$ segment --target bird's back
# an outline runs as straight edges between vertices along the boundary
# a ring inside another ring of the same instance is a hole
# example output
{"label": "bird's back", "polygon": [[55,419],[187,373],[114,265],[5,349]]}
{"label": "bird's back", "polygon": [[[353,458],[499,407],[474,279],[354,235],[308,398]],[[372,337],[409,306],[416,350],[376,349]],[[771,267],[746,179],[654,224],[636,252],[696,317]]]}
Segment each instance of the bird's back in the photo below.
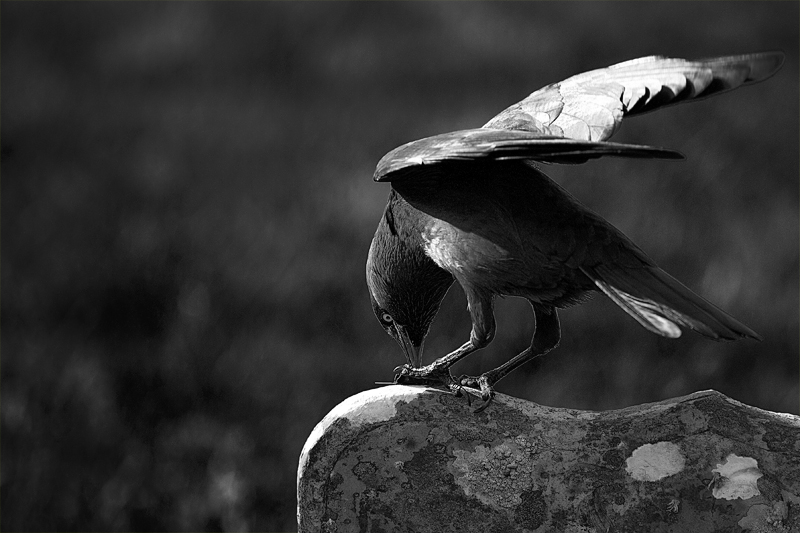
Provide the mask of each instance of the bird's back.
{"label": "bird's back", "polygon": [[650,263],[643,253],[615,228],[583,206],[563,189],[533,166],[516,161],[481,163],[454,163],[428,179],[393,183],[394,188],[424,220],[423,241],[427,254],[441,267],[451,272],[461,283],[480,288],[495,294],[523,296],[560,306],[579,300],[595,284],[580,270],[584,263],[592,264],[603,259],[636,264]]}

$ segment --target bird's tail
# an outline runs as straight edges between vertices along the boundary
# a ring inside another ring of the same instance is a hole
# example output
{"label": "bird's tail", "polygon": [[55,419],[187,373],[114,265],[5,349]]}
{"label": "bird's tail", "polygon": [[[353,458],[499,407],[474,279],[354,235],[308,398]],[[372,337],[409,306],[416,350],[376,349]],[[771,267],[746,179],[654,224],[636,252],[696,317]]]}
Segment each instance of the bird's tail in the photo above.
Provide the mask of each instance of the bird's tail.
{"label": "bird's tail", "polygon": [[758,334],[734,318],[693,292],[677,280],[655,265],[636,268],[623,268],[600,264],[593,267],[583,267],[583,271],[597,286],[604,293],[648,330],[666,337],[675,338],[681,336],[681,329],[677,326],[687,327],[715,340],[734,340],[745,337],[762,340]]}

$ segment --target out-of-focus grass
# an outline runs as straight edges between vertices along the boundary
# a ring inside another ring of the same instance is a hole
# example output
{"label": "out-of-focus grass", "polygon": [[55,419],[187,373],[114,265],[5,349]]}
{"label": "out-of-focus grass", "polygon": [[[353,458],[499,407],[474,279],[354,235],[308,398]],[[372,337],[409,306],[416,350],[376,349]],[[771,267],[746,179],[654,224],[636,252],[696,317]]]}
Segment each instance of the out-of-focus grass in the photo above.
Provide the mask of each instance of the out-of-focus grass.
{"label": "out-of-focus grass", "polygon": [[[547,170],[579,198],[618,226],[671,273],[760,332],[766,341],[718,344],[689,333],[676,342],[655,338],[602,298],[562,312],[564,340],[557,351],[508,377],[499,390],[546,404],[587,409],[615,408],[713,388],[761,408],[798,412],[798,5],[786,2],[508,3],[2,3],[2,517],[2,530],[293,530],[296,457],[313,425],[340,400],[389,377],[402,356],[372,317],[363,277],[365,255],[388,190],[370,180],[375,163],[387,150],[414,138],[482,124],[495,113],[542,85],[588,69],[652,53],[695,57],[783,48],[788,60],[774,80],[713,99],[629,121],[614,140],[669,146],[688,155],[685,163],[610,160]],[[488,369],[524,347],[532,331],[526,303],[506,299],[498,304],[499,339],[458,367],[459,373]],[[430,358],[465,341],[469,326],[462,293],[455,287],[447,298],[425,349]]]}

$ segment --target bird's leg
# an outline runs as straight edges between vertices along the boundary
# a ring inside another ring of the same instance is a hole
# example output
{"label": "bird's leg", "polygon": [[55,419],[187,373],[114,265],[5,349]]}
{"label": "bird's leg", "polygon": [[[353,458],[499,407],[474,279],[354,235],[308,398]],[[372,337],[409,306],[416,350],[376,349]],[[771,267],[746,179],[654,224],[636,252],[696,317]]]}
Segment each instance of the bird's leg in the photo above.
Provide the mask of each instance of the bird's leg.
{"label": "bird's leg", "polygon": [[462,386],[481,389],[481,399],[485,402],[475,410],[476,413],[485,409],[491,402],[494,396],[494,385],[514,370],[528,361],[548,352],[557,346],[560,340],[560,326],[557,313],[555,308],[544,308],[534,307],[536,326],[530,347],[500,366],[476,377],[464,376],[458,379]]}
{"label": "bird's leg", "polygon": [[471,340],[451,353],[436,360],[432,363],[423,367],[415,368],[407,364],[394,368],[395,376],[394,384],[425,385],[433,385],[442,384],[457,396],[461,396],[462,385],[451,374],[449,368],[454,363],[477,349]]}
{"label": "bird's leg", "polygon": [[[491,295],[469,291],[467,291],[468,306],[471,316],[473,325],[469,341],[454,351],[437,359],[428,365],[422,367],[414,368],[407,364],[395,368],[396,377],[395,382],[406,379],[419,379],[440,378],[445,373],[450,376],[449,368],[454,364],[471,353],[488,345],[494,336],[495,330],[495,322],[493,312],[493,301]],[[460,384],[450,377],[451,381],[460,389]]]}

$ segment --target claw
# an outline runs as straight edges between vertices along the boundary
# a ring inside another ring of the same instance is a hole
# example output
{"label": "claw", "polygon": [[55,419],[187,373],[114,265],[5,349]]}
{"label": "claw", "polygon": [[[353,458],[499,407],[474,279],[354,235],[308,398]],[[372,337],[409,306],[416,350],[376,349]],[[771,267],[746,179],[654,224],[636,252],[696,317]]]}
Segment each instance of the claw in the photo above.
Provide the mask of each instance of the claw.
{"label": "claw", "polygon": [[397,375],[404,375],[408,374],[410,370],[412,370],[411,366],[407,364],[403,364],[398,366],[394,368],[393,373]]}
{"label": "claw", "polygon": [[492,393],[488,395],[481,394],[481,399],[485,402],[473,410],[473,413],[476,414],[481,412],[487,408],[492,402],[494,397],[493,390]]}
{"label": "claw", "polygon": [[471,394],[467,392],[467,393],[463,394],[465,395],[468,406],[469,407],[473,406],[472,405],[472,401]]}
{"label": "claw", "polygon": [[[455,381],[451,380],[447,385],[451,393],[456,397],[460,397],[463,395],[465,395],[463,391],[463,387]],[[469,394],[466,394],[468,404],[470,403]]]}
{"label": "claw", "polygon": [[[477,377],[462,375],[458,380],[461,386],[480,390],[483,403],[473,410],[473,413],[479,413],[486,409],[491,404],[495,394],[489,378],[486,373]],[[472,405],[468,402],[470,406]]]}

